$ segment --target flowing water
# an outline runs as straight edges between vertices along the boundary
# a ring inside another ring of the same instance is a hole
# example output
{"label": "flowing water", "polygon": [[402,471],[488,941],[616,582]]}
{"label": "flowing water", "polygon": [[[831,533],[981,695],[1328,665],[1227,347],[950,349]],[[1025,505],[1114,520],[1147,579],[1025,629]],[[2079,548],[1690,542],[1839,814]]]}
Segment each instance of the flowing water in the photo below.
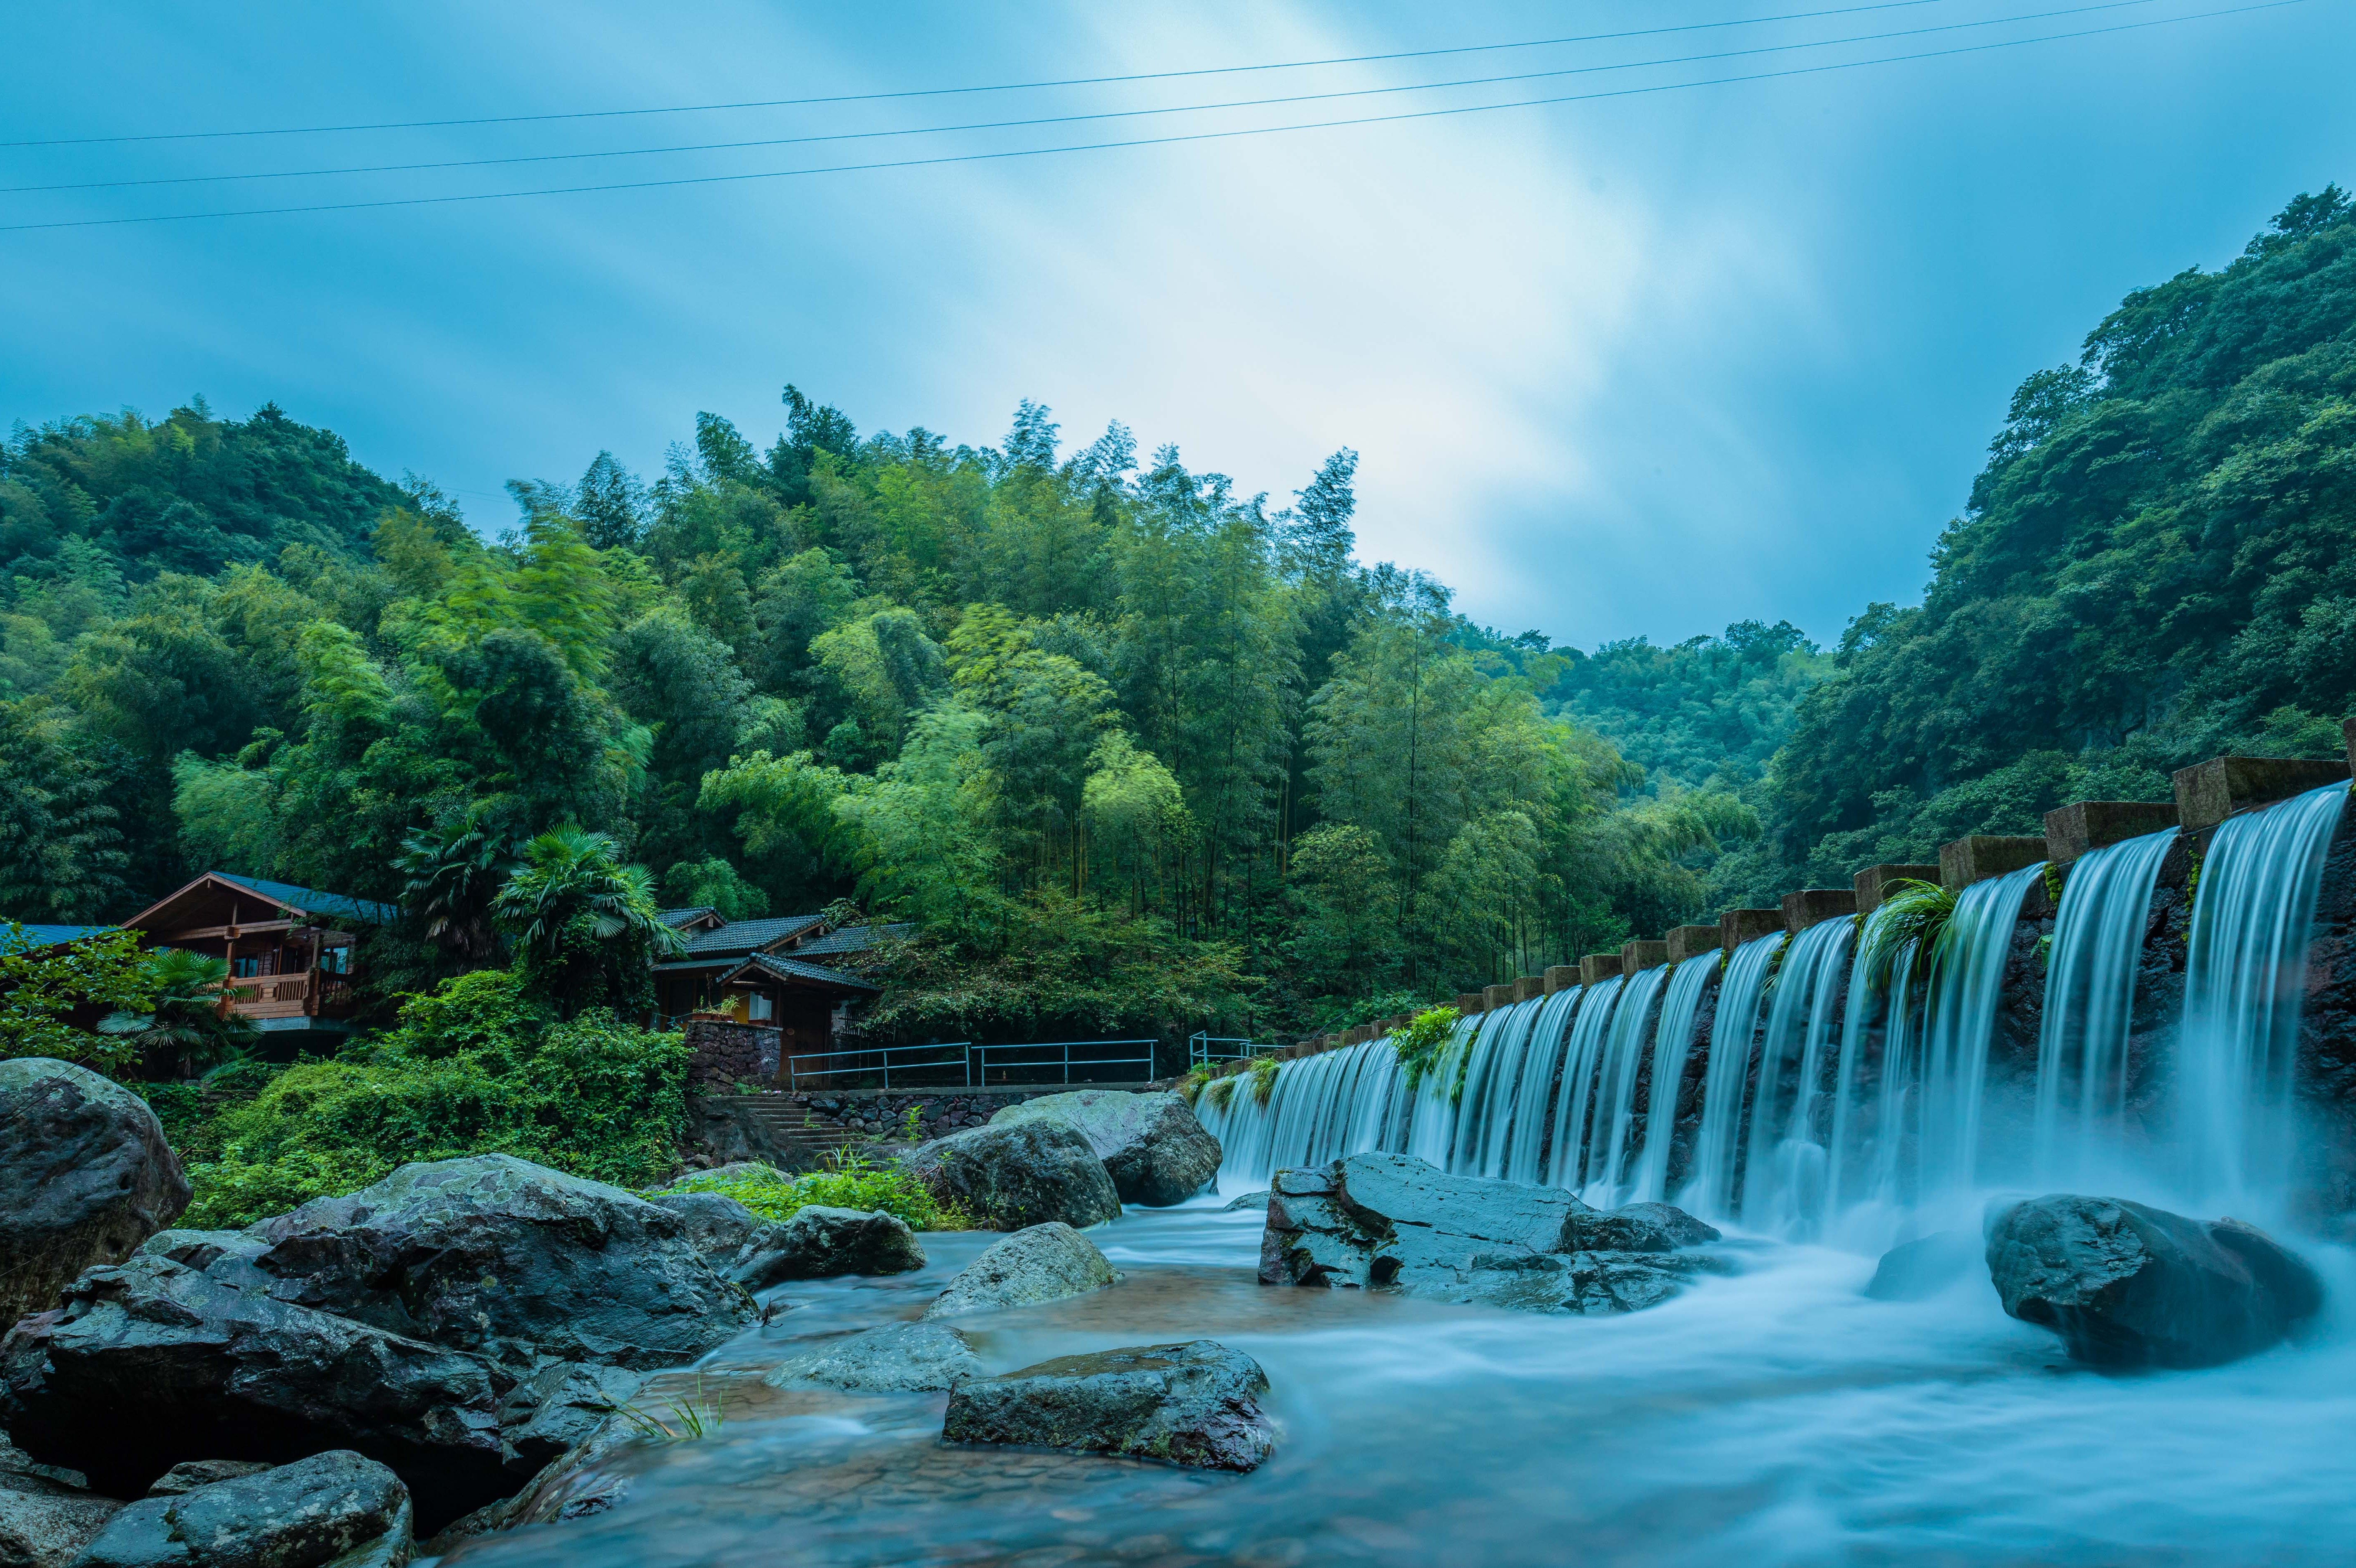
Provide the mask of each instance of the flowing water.
{"label": "flowing water", "polygon": [[1702,1110],[1691,1171],[1676,1202],[1691,1211],[1713,1220],[1732,1221],[1737,1195],[1743,1113],[1749,1098],[1752,1043],[1762,1001],[1775,960],[1787,940],[1783,933],[1773,933],[1742,944],[1730,959],[1720,990],[1704,1080]]}
{"label": "flowing water", "polygon": [[1831,918],[1807,927],[1793,943],[1776,976],[1761,1048],[1757,1088],[1753,1091],[1744,1184],[1740,1204],[1741,1222],[1750,1230],[1788,1236],[1797,1233],[1820,1208],[1826,1162],[1819,1113],[1824,1103],[1821,1082],[1826,1055],[1837,1029],[1838,1008],[1854,935],[1853,920]]}
{"label": "flowing water", "polygon": [[1668,1167],[1673,1145],[1678,1090],[1689,1061],[1701,1004],[1722,965],[1723,954],[1715,950],[1703,956],[1688,959],[1676,966],[1655,1032],[1653,1066],[1646,1114],[1645,1135],[1632,1197],[1635,1201],[1662,1200],[1665,1196]]}
{"label": "flowing water", "polygon": [[1542,999],[1515,1096],[1513,1129],[1505,1176],[1509,1179],[1535,1185],[1540,1179],[1547,1151],[1546,1135],[1551,1088],[1560,1070],[1570,1026],[1583,992],[1576,986]]}
{"label": "flowing water", "polygon": [[1586,996],[1571,1025],[1558,1091],[1547,1175],[1551,1185],[1576,1190],[1580,1186],[1590,1111],[1613,1011],[1624,984],[1623,976],[1612,976],[1586,988]]}
{"label": "flowing water", "polygon": [[[1719,1568],[1725,1564],[1992,1568],[2307,1568],[2344,1563],[2356,1531],[2356,1343],[2335,1320],[2313,1342],[2209,1371],[2107,1378],[2068,1367],[2049,1333],[2006,1318],[1982,1279],[1926,1303],[1876,1303],[1859,1294],[1872,1260],[1823,1247],[1767,1245],[1738,1277],[1713,1280],[1655,1309],[1612,1319],[1544,1317],[1253,1282],[1260,1216],[1202,1203],[1127,1214],[1090,1234],[1128,1277],[1093,1296],[966,1320],[992,1371],[1087,1349],[1214,1335],[1262,1363],[1283,1437],[1272,1460],[1245,1477],[1045,1452],[943,1446],[943,1397],[772,1391],[756,1374],[823,1337],[913,1316],[990,1237],[926,1236],[934,1264],[918,1275],[788,1285],[795,1309],[720,1349],[699,1372],[727,1414],[716,1436],[625,1450],[600,1467],[626,1488],[606,1512],[462,1543],[441,1568],[866,1568],[1371,1564],[1371,1568]],[[2328,1249],[2318,1259],[2342,1299],[2355,1270]],[[639,1398],[658,1409],[675,1375]]]}
{"label": "flowing water", "polygon": [[1940,1224],[1961,1223],[1974,1215],[1982,1162],[1990,1053],[1997,1023],[2004,976],[2012,955],[2022,900],[2044,869],[2041,863],[1973,884],[1961,891],[1932,955],[1926,1001],[1916,1129],[1917,1166],[1911,1184],[1915,1209],[1932,1211]]}

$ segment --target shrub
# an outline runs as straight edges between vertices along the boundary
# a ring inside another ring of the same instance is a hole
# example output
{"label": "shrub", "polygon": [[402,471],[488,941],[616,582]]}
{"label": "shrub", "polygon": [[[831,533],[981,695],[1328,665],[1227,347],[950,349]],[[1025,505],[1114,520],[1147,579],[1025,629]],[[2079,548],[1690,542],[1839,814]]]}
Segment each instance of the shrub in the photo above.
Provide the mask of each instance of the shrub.
{"label": "shrub", "polygon": [[1276,1083],[1279,1065],[1277,1059],[1271,1055],[1262,1055],[1252,1060],[1248,1070],[1252,1079],[1252,1093],[1255,1103],[1264,1106],[1269,1103]]}
{"label": "shrub", "polygon": [[1415,1092],[1425,1073],[1433,1067],[1453,1034],[1461,1016],[1451,1005],[1427,1008],[1415,1016],[1407,1029],[1392,1037],[1393,1046],[1405,1075],[1405,1087],[1409,1093]]}
{"label": "shrub", "polygon": [[765,1165],[744,1170],[693,1175],[671,1186],[670,1191],[712,1191],[733,1199],[763,1219],[781,1222],[809,1205],[891,1213],[919,1231],[973,1230],[976,1221],[960,1206],[942,1200],[896,1159],[881,1166],[870,1165],[856,1150],[839,1150],[827,1169],[791,1177]]}

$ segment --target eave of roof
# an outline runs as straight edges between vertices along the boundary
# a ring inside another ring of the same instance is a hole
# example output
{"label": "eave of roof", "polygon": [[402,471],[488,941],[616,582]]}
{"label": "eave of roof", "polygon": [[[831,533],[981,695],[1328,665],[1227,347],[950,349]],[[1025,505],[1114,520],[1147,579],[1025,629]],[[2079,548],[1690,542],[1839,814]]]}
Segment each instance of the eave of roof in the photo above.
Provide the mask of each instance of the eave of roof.
{"label": "eave of roof", "polygon": [[747,969],[761,969],[779,978],[871,992],[881,993],[882,987],[841,971],[777,955],[754,954],[721,978],[723,984],[733,982]]}

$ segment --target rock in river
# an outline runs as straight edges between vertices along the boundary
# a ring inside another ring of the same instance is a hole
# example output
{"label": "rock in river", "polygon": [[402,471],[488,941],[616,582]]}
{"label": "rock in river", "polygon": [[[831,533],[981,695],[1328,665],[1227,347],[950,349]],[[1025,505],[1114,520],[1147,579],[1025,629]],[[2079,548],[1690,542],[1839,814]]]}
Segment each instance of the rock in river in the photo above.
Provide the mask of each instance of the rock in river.
{"label": "rock in river", "polygon": [[284,1466],[132,1504],[116,1512],[76,1563],[76,1568],[395,1568],[410,1560],[412,1510],[407,1490],[390,1470],[350,1451],[329,1451]]}
{"label": "rock in river", "polygon": [[74,1064],[42,1057],[0,1061],[0,1332],[21,1316],[56,1307],[59,1290],[92,1264],[118,1262],[185,1210],[192,1189],[146,1102],[112,1081]]}
{"label": "rock in river", "polygon": [[1119,1283],[1122,1277],[1091,1242],[1067,1224],[1054,1222],[1026,1228],[995,1243],[956,1276],[923,1314],[927,1319],[1013,1307],[1083,1295]]}
{"label": "rock in river", "polygon": [[980,1375],[984,1368],[962,1332],[942,1322],[920,1321],[887,1325],[830,1342],[818,1349],[780,1365],[764,1378],[771,1386],[785,1387],[809,1383],[862,1392],[947,1391],[961,1379]]}
{"label": "rock in river", "polygon": [[951,1389],[942,1435],[947,1442],[1043,1446],[1151,1460],[1194,1467],[1248,1472],[1264,1462],[1273,1450],[1274,1434],[1259,1403],[1269,1384],[1255,1360],[1211,1339],[1132,1348],[1058,1358],[999,1377],[965,1379]]}
{"label": "rock in river", "polygon": [[1272,1187],[1259,1275],[1263,1284],[1371,1288],[1438,1300],[1547,1312],[1605,1314],[1649,1307],[1676,1295],[1698,1275],[1726,1270],[1720,1260],[1679,1249],[1719,1239],[1719,1232],[1666,1204],[1646,1203],[1600,1212],[1563,1189],[1449,1175],[1420,1159],[1397,1154],[1360,1154],[1316,1169],[1281,1172]]}
{"label": "rock in river", "polygon": [[2321,1281],[2303,1261],[2254,1228],[2230,1219],[2204,1222],[2124,1200],[2051,1194],[2008,1210],[1991,1226],[1986,1253],[1990,1274],[2007,1313],[2059,1332],[2072,1358],[2102,1366],[2190,1368],[2218,1364],[2266,1349],[2317,1313],[2322,1303]]}
{"label": "rock in river", "polygon": [[1182,1096],[1171,1092],[1135,1093],[1101,1090],[1082,1090],[1042,1097],[1000,1109],[991,1119],[992,1127],[1054,1118],[1072,1125],[1086,1138],[1109,1175],[1120,1201],[1156,1206],[1175,1205],[1196,1193],[1215,1178],[1221,1160],[1220,1146],[1201,1125]]}
{"label": "rock in river", "polygon": [[1070,1123],[1052,1117],[972,1128],[922,1146],[906,1157],[905,1168],[943,1199],[962,1205],[985,1227],[1011,1232],[1052,1221],[1083,1228],[1118,1218],[1120,1201],[1111,1178],[1089,1142]]}
{"label": "rock in river", "polygon": [[925,1267],[926,1257],[909,1224],[889,1213],[810,1205],[801,1208],[782,1224],[771,1226],[752,1244],[732,1270],[732,1276],[749,1289],[764,1289],[779,1283],[852,1275],[877,1275],[912,1272]]}

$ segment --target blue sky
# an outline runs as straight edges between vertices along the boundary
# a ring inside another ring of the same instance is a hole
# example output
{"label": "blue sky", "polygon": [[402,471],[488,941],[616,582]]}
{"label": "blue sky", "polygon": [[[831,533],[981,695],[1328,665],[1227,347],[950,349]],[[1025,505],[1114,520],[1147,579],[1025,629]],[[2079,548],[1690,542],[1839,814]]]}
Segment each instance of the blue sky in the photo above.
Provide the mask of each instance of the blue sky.
{"label": "blue sky", "polygon": [[[1050,404],[1070,443],[1118,420],[1281,501],[1338,445],[1360,451],[1360,554],[1434,571],[1476,619],[1583,645],[1639,634],[1667,642],[1755,615],[1831,638],[1867,600],[1918,597],[1931,540],[1960,505],[2014,384],[2063,358],[2122,293],[2190,265],[2221,266],[2292,194],[2356,178],[2356,3],[2304,4],[1899,64],[1409,122],[990,162],[511,200],[0,233],[0,421],[171,406],[199,391],[238,415],[266,400],[344,433],[370,466],[434,477],[488,530],[509,523],[508,477],[574,477],[602,446],[649,475],[707,408],[766,444],[787,380],[877,426],[995,442],[1021,397]],[[543,113],[1028,81],[1497,43],[1837,9],[1840,0],[1420,5],[55,5],[12,15],[0,141]],[[0,148],[8,187],[593,152],[1183,105],[1636,62],[2075,10],[2074,0],[1926,0],[1837,16],[1543,48],[1019,93],[382,133]],[[453,170],[0,196],[0,223],[431,196],[979,152],[1644,87],[2196,16],[2236,0],[2156,0],[2061,16],[1731,59],[1397,95],[1020,130]]]}

